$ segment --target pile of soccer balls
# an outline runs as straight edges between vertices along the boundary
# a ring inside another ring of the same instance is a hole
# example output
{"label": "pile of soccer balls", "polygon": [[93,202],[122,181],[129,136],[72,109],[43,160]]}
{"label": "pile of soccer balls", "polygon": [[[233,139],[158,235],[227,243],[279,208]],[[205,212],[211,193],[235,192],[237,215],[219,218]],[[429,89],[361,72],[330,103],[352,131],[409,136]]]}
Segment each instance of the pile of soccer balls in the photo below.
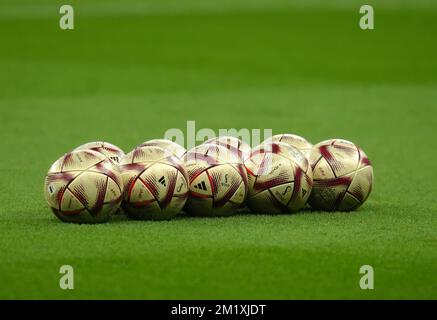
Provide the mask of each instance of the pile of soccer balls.
{"label": "pile of soccer balls", "polygon": [[172,141],[161,139],[146,141],[127,154],[114,145],[104,142],[93,142],[83,145],[64,155],[51,166],[45,180],[45,195],[48,205],[59,219],[66,222],[95,223],[108,221],[112,215],[122,211],[130,218],[145,220],[169,220],[184,210],[187,215],[200,216],[229,216],[246,206],[255,213],[274,214],[297,212],[308,203],[315,210],[336,211],[351,211],[363,204],[371,192],[373,181],[373,170],[370,162],[363,150],[353,143],[345,140],[335,139],[321,142],[313,146],[304,138],[289,134],[280,134],[272,137],[253,149],[246,143],[234,137],[220,137],[211,139],[188,151]]}

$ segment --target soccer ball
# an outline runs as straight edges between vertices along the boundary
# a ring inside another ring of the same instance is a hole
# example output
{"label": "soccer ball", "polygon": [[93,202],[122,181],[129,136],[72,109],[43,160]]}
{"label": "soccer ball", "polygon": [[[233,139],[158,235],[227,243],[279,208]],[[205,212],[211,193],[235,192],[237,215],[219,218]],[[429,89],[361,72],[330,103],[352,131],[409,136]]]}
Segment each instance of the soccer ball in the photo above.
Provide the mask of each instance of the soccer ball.
{"label": "soccer ball", "polygon": [[298,149],[284,143],[278,142],[272,142],[260,145],[252,150],[250,156],[245,162],[248,175],[249,189],[247,200],[248,207],[254,212],[259,213],[293,213],[304,207],[311,192],[312,186],[312,171],[306,158]]}
{"label": "soccer ball", "polygon": [[45,197],[49,206],[57,217],[61,220],[66,222],[87,223],[99,223],[108,221],[112,215],[119,209],[122,198],[122,185],[121,176],[118,168],[112,161],[102,154],[91,150],[78,150],[66,154],[59,159],[51,166],[45,179]]}
{"label": "soccer ball", "polygon": [[94,142],[90,142],[82,145],[73,150],[75,151],[80,150],[91,150],[96,151],[104,155],[113,161],[118,164],[119,163],[121,158],[125,155],[124,151],[118,147],[110,143],[101,141],[98,141]]}
{"label": "soccer ball", "polygon": [[251,149],[250,145],[247,143],[235,137],[229,136],[223,136],[219,137],[216,137],[209,139],[202,144],[214,144],[222,146],[228,149],[232,152],[238,155],[239,158],[244,162],[245,159],[249,156]]}
{"label": "soccer ball", "polygon": [[367,156],[362,149],[353,143],[345,140],[335,139],[321,142],[315,145],[309,153],[309,160],[313,170],[314,186],[308,203],[315,209],[330,211],[338,210],[343,211],[349,211],[354,210],[361,206],[366,200],[371,192],[373,183],[373,168]]}
{"label": "soccer ball", "polygon": [[127,215],[134,219],[147,220],[168,220],[174,217],[180,212],[184,205],[188,196],[188,178],[180,160],[167,151],[159,147],[151,146],[138,147],[124,157],[120,163],[120,169],[125,188],[123,206],[123,208]]}
{"label": "soccer ball", "polygon": [[152,139],[154,140],[149,140],[139,145],[139,147],[150,146],[154,146],[163,148],[163,149],[168,151],[173,154],[176,158],[180,159],[185,155],[186,151],[187,150],[178,144],[170,140],[164,139]]}
{"label": "soccer ball", "polygon": [[265,140],[264,143],[275,142],[280,142],[285,143],[294,147],[298,149],[306,156],[309,151],[312,147],[313,145],[304,138],[300,136],[292,134],[280,134],[273,136]]}
{"label": "soccer ball", "polygon": [[247,191],[247,175],[243,163],[237,155],[229,150],[219,145],[213,144],[202,144],[188,151],[184,158],[184,162],[189,176],[189,182],[190,196],[185,207],[188,214],[199,216],[229,216],[235,213],[236,210],[241,207],[246,197]]}

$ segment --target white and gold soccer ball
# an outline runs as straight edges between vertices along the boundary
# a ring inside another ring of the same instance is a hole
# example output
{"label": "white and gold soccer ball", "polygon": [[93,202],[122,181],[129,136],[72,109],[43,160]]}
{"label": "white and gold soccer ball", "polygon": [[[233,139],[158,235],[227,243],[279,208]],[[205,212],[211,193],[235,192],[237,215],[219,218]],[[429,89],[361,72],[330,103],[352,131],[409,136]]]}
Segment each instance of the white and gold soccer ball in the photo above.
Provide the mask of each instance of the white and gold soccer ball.
{"label": "white and gold soccer ball", "polygon": [[364,151],[352,142],[340,139],[334,139],[321,142],[315,145],[309,153],[310,164],[313,170],[314,184],[309,203],[315,209],[329,211],[349,211],[354,210],[361,206],[367,199],[372,190],[373,180],[373,169],[370,161]]}
{"label": "white and gold soccer ball", "polygon": [[202,144],[188,151],[184,158],[184,162],[189,178],[189,183],[190,195],[185,208],[188,214],[199,216],[229,216],[235,213],[243,204],[245,200],[247,192],[247,174],[244,166],[238,155],[219,145],[213,144]]}
{"label": "white and gold soccer ball", "polygon": [[124,151],[120,148],[110,143],[102,141],[96,141],[94,142],[90,142],[82,145],[74,149],[74,151],[81,150],[92,150],[100,153],[104,155],[113,161],[118,164],[123,156],[125,155]]}
{"label": "white and gold soccer ball", "polygon": [[186,149],[180,145],[170,140],[164,139],[152,139],[154,140],[149,140],[139,145],[138,147],[151,146],[160,147],[168,151],[173,154],[176,158],[180,159],[185,155],[186,151]]}
{"label": "white and gold soccer ball", "polygon": [[188,196],[188,178],[181,161],[174,156],[168,151],[156,146],[145,146],[143,147],[138,147],[126,155],[120,162],[120,168],[125,189],[123,200],[123,208],[126,214],[134,219],[147,220],[168,220],[174,217],[180,212],[184,205]]}
{"label": "white and gold soccer ball", "polygon": [[49,206],[57,217],[61,220],[66,222],[87,223],[99,223],[108,221],[112,215],[119,209],[122,198],[122,185],[121,176],[118,167],[109,159],[100,153],[90,150],[78,150],[66,154],[56,161],[49,170],[45,179],[45,197]]}
{"label": "white and gold soccer ball", "polygon": [[306,156],[313,146],[309,141],[302,137],[297,135],[291,134],[279,134],[271,137],[265,140],[264,143],[275,142],[280,142],[285,143],[294,147],[298,149]]}
{"label": "white and gold soccer ball", "polygon": [[251,149],[250,145],[242,140],[232,136],[221,136],[219,137],[215,137],[207,140],[202,144],[214,144],[222,146],[226,148],[231,152],[237,154],[240,159],[244,162],[246,158],[250,155]]}
{"label": "white and gold soccer ball", "polygon": [[254,213],[293,213],[304,207],[310,195],[312,187],[312,171],[306,158],[299,150],[287,144],[279,142],[263,143],[252,150],[249,158],[244,162],[247,170],[249,183],[249,193],[247,199],[248,206]]}

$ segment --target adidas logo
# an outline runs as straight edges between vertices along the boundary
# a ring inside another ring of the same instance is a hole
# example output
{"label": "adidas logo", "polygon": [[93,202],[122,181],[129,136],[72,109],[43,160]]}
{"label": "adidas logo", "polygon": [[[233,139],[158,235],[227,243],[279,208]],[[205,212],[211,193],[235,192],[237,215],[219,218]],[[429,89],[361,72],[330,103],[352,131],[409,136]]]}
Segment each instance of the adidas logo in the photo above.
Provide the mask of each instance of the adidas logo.
{"label": "adidas logo", "polygon": [[167,186],[166,185],[165,177],[163,176],[157,181],[160,182],[163,186]]}
{"label": "adidas logo", "polygon": [[207,189],[206,185],[204,181],[202,181],[202,182],[196,185],[194,185],[195,190],[196,189],[200,189],[206,191]]}
{"label": "adidas logo", "polygon": [[111,157],[109,158],[117,163],[119,163],[119,157],[115,156],[113,156]]}

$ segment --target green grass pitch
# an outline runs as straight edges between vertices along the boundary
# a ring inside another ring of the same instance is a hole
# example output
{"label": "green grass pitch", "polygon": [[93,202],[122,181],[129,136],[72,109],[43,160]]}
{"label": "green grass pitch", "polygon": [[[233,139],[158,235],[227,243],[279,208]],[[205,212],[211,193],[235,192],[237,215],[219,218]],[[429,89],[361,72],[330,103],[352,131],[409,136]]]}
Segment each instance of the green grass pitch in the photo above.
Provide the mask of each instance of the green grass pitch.
{"label": "green grass pitch", "polygon": [[[437,121],[437,5],[431,1],[393,1],[375,2],[375,31],[362,31],[358,26],[360,1],[335,0],[327,4],[321,1],[197,1],[193,0],[139,1],[69,1],[75,7],[75,31],[61,31],[58,26],[60,1],[0,1],[0,125],[1,143],[0,208],[0,299],[74,298],[219,299],[374,298],[437,298],[437,173],[435,166],[437,155],[436,135]],[[118,145],[127,151],[147,139],[160,138],[169,127],[185,130],[186,120],[195,120],[198,128],[272,128],[274,134],[289,132],[299,134],[313,142],[340,137],[357,142],[366,152],[374,164],[375,186],[368,202],[355,213],[327,213],[306,211],[298,214],[277,216],[248,214],[225,218],[181,218],[166,222],[137,222],[120,218],[103,225],[72,225],[59,222],[46,206],[43,195],[43,179],[51,163],[65,152],[86,141],[105,140]],[[75,290],[65,291],[59,289],[59,267],[66,264],[73,265],[75,272]],[[366,264],[373,265],[375,272],[375,290],[359,289],[359,267]]]}

